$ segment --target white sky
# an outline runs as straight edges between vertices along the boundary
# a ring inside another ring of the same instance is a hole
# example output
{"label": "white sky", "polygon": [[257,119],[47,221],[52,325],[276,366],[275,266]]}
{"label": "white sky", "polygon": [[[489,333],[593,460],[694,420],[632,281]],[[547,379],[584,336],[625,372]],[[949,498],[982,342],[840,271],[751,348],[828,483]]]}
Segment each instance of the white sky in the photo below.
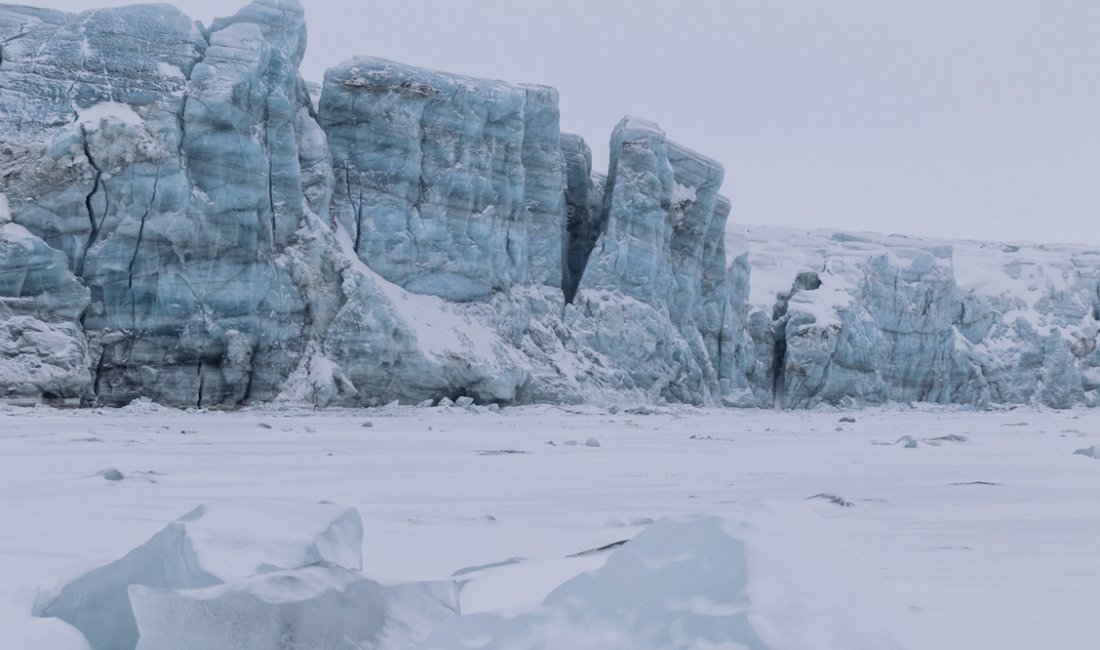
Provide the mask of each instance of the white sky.
{"label": "white sky", "polygon": [[[627,113],[657,121],[672,138],[716,158],[727,167],[725,191],[734,202],[733,219],[742,223],[874,230],[919,235],[1100,244],[1100,2],[1090,0],[660,0],[304,0],[310,25],[310,45],[303,74],[319,81],[325,68],[356,54],[368,54],[462,74],[553,85],[561,91],[562,129],[582,134],[593,147],[599,167],[606,166],[608,137],[614,124]],[[224,0],[179,0],[176,5],[203,22],[236,9]],[[112,0],[25,0],[36,5],[72,10],[127,3]]]}

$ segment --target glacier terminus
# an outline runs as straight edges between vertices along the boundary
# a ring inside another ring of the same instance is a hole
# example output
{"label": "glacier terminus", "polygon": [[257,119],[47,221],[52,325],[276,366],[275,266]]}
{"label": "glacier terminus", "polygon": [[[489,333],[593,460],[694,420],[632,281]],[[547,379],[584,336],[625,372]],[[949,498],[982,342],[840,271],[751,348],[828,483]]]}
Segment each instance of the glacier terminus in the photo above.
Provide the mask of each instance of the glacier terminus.
{"label": "glacier terminus", "polygon": [[271,401],[350,406],[471,399],[480,404],[599,403],[805,407],[888,403],[1100,405],[1100,252],[1080,247],[919,240],[900,236],[733,226],[720,163],[677,142],[652,122],[628,116],[612,129],[608,170],[593,169],[590,143],[560,130],[558,92],[550,87],[463,77],[362,55],[331,67],[318,86],[298,73],[307,42],[305,11],[296,0],[256,0],[228,18],[201,25],[167,5],[139,5],[73,14],[0,4],[0,399],[13,403],[124,404],[141,397],[176,406],[231,407]]}

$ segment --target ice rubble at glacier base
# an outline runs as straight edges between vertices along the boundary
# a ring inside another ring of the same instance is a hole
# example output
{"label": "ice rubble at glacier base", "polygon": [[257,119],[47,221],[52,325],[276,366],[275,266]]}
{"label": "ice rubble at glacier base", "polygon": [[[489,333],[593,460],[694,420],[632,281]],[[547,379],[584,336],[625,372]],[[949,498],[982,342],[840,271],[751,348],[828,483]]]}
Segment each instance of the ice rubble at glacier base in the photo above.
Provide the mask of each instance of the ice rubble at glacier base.
{"label": "ice rubble at glacier base", "polygon": [[135,6],[74,14],[0,5],[0,180],[0,398],[10,401],[121,404],[142,396],[175,405],[230,406],[279,400],[329,405],[367,405],[470,397],[482,403],[684,403],[797,407],[919,401],[975,405],[1033,403],[1057,407],[1100,404],[1098,336],[1100,256],[1084,247],[1016,246],[846,234],[729,228],[721,165],[672,141],[654,124],[628,117],[613,130],[608,175],[593,170],[588,144],[559,130],[556,90],[434,72],[365,56],[330,68],[316,103],[298,71],[306,43],[305,14],[296,0],[260,0],[206,27],[169,7]]}

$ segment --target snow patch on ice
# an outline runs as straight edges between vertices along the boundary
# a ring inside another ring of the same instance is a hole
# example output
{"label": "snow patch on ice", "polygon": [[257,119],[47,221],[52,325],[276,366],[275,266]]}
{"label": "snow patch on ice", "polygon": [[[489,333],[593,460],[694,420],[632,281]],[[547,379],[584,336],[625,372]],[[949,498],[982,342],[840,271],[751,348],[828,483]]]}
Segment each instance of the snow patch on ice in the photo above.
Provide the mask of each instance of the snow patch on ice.
{"label": "snow patch on ice", "polygon": [[404,322],[416,337],[418,349],[427,355],[439,357],[454,356],[472,356],[483,360],[496,358],[498,350],[502,348],[500,338],[490,329],[462,314],[456,312],[456,306],[441,298],[430,295],[413,293],[387,280],[361,261],[355,251],[351,238],[343,228],[337,228],[337,235],[345,256],[355,270],[376,286],[379,290],[397,309]]}
{"label": "snow patch on ice", "polygon": [[160,74],[166,77],[173,78],[185,78],[185,75],[183,71],[179,66],[170,64],[160,60],[157,64],[157,68]]}
{"label": "snow patch on ice", "polygon": [[130,105],[117,102],[102,102],[89,107],[77,110],[79,124],[86,128],[97,128],[103,120],[110,119],[119,121],[129,126],[142,126],[145,122]]}

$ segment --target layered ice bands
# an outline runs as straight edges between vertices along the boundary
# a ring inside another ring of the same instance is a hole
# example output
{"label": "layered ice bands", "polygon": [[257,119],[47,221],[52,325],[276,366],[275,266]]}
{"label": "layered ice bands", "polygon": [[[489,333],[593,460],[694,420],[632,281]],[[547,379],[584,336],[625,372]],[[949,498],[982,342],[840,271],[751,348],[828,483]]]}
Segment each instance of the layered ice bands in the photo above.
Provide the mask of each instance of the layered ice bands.
{"label": "layered ice bands", "polygon": [[90,291],[91,300],[79,319],[88,343],[92,382],[59,396],[118,403],[144,394],[171,403],[206,405],[233,404],[274,397],[299,356],[307,309],[293,280],[284,251],[302,221],[304,181],[299,164],[299,111],[309,107],[297,69],[304,46],[304,15],[295,1],[252,4],[235,17],[203,29],[171,7],[139,6],[66,15],[19,8],[0,8],[0,30],[6,43],[0,81],[3,186],[16,221],[66,255],[70,269]]}
{"label": "layered ice bands", "polygon": [[894,237],[731,228],[721,164],[675,142],[653,123],[627,117],[612,132],[608,174],[593,169],[590,144],[559,130],[558,94],[553,88],[463,77],[361,56],[330,69],[317,95],[298,73],[307,42],[304,10],[296,0],[258,0],[207,27],[166,6],[144,5],[71,14],[0,4],[0,399],[22,403],[121,404],[141,396],[176,405],[222,408],[276,400],[347,406],[471,399],[480,403],[581,402],[803,407],[900,401],[974,405],[1035,403],[1058,407],[1100,404],[1100,255],[1083,248],[923,241]]}

